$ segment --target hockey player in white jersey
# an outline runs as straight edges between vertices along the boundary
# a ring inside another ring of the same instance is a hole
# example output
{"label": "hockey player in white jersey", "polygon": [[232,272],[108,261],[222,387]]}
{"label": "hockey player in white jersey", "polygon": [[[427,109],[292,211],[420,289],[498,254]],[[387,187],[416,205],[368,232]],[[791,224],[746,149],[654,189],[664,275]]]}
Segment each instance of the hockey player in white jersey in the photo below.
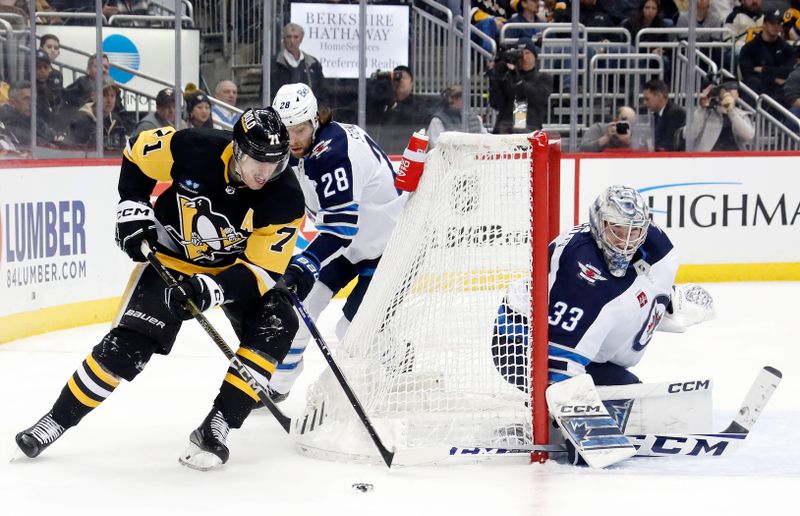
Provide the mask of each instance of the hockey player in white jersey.
{"label": "hockey player in white jersey", "polygon": [[[713,316],[712,301],[707,292],[700,286],[673,287],[678,266],[678,257],[669,238],[649,217],[649,210],[641,194],[630,186],[610,186],[591,204],[589,223],[578,225],[557,237],[549,246],[549,383],[555,383],[585,372],[591,375],[596,385],[618,385],[638,383],[640,379],[628,369],[640,361],[660,323],[668,320],[673,332]],[[498,311],[492,346],[494,360],[498,369],[507,380],[522,388],[525,381],[528,341],[527,316],[531,307],[528,280],[520,280],[511,285]],[[672,292],[681,303],[680,311],[675,311],[671,303]]]}
{"label": "hockey player in white jersey", "polygon": [[[301,254],[295,256],[275,288],[294,288],[315,320],[337,292],[356,277],[358,282],[344,305],[343,314],[336,329],[337,336],[341,339],[358,309],[407,198],[394,187],[394,168],[383,150],[358,126],[333,122],[328,110],[318,110],[317,100],[308,85],[298,83],[285,85],[276,93],[273,104],[289,131],[292,159],[290,163],[304,191],[307,215],[314,221],[318,233]],[[275,401],[284,400],[303,367],[303,353],[311,337],[305,327],[300,327],[288,355],[278,367],[270,382],[270,394]]]}

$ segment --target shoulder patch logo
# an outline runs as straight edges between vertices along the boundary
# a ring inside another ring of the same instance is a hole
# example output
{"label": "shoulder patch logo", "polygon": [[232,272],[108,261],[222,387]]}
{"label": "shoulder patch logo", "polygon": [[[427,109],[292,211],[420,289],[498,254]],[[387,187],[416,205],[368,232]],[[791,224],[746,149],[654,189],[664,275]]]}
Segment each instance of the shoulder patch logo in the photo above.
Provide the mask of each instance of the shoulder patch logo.
{"label": "shoulder patch logo", "polygon": [[642,291],[639,291],[636,296],[639,303],[640,308],[641,308],[647,305],[648,301],[647,295]]}
{"label": "shoulder patch logo", "polygon": [[607,278],[603,276],[600,270],[591,264],[584,264],[578,261],[578,266],[580,270],[579,277],[587,281],[589,285],[593,286],[599,281],[607,281]]}
{"label": "shoulder patch logo", "polygon": [[312,152],[308,158],[311,159],[320,156],[330,148],[329,146],[332,140],[328,139],[320,142],[313,148]]}

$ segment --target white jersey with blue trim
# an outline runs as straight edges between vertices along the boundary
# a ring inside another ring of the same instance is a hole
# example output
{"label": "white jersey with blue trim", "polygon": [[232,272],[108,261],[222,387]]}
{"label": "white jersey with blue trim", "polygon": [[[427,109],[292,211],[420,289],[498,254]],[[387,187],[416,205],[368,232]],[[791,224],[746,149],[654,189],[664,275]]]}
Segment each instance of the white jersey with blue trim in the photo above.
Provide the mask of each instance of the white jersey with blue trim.
{"label": "white jersey with blue trim", "polygon": [[[558,237],[550,244],[549,285],[549,382],[557,382],[585,372],[585,368],[590,362],[601,363],[609,362],[626,368],[637,365],[667,309],[679,263],[677,253],[666,234],[652,222],[645,241],[636,253],[623,277],[612,276],[608,270],[603,254],[592,235],[588,224],[578,225]],[[530,313],[530,300],[526,280],[520,280],[511,285],[504,301],[508,308],[520,314]]]}
{"label": "white jersey with blue trim", "polygon": [[[352,263],[380,257],[398,220],[407,196],[400,194],[394,185],[394,170],[387,156],[375,142],[358,126],[334,122],[319,127],[310,154],[292,165],[304,192],[307,211],[319,233],[309,247],[323,265],[342,254]],[[337,237],[324,245],[312,245],[323,235]]]}

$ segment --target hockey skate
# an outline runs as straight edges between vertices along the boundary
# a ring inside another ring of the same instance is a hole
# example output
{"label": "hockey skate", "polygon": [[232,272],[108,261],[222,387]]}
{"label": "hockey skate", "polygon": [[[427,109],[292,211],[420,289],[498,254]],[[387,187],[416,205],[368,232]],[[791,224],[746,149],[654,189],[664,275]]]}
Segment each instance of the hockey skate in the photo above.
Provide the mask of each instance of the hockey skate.
{"label": "hockey skate", "polygon": [[35,458],[62,435],[67,430],[52,419],[52,413],[48,413],[39,420],[35,425],[17,434],[15,439],[20,451],[30,458]]}
{"label": "hockey skate", "polygon": [[181,464],[190,468],[202,471],[207,471],[218,467],[226,463],[229,457],[229,450],[225,443],[229,430],[229,425],[220,411],[214,408],[199,427],[191,433],[189,446],[179,458]]}

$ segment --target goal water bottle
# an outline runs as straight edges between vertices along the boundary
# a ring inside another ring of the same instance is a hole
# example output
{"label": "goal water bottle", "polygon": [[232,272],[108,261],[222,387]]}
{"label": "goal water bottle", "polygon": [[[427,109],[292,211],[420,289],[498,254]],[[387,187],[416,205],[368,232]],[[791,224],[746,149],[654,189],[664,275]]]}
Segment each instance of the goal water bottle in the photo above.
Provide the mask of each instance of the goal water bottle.
{"label": "goal water bottle", "polygon": [[420,132],[414,132],[410,138],[407,146],[403,153],[402,159],[395,180],[395,187],[401,190],[411,192],[416,190],[425,166],[426,152],[428,144],[428,136],[424,134],[424,130]]}

